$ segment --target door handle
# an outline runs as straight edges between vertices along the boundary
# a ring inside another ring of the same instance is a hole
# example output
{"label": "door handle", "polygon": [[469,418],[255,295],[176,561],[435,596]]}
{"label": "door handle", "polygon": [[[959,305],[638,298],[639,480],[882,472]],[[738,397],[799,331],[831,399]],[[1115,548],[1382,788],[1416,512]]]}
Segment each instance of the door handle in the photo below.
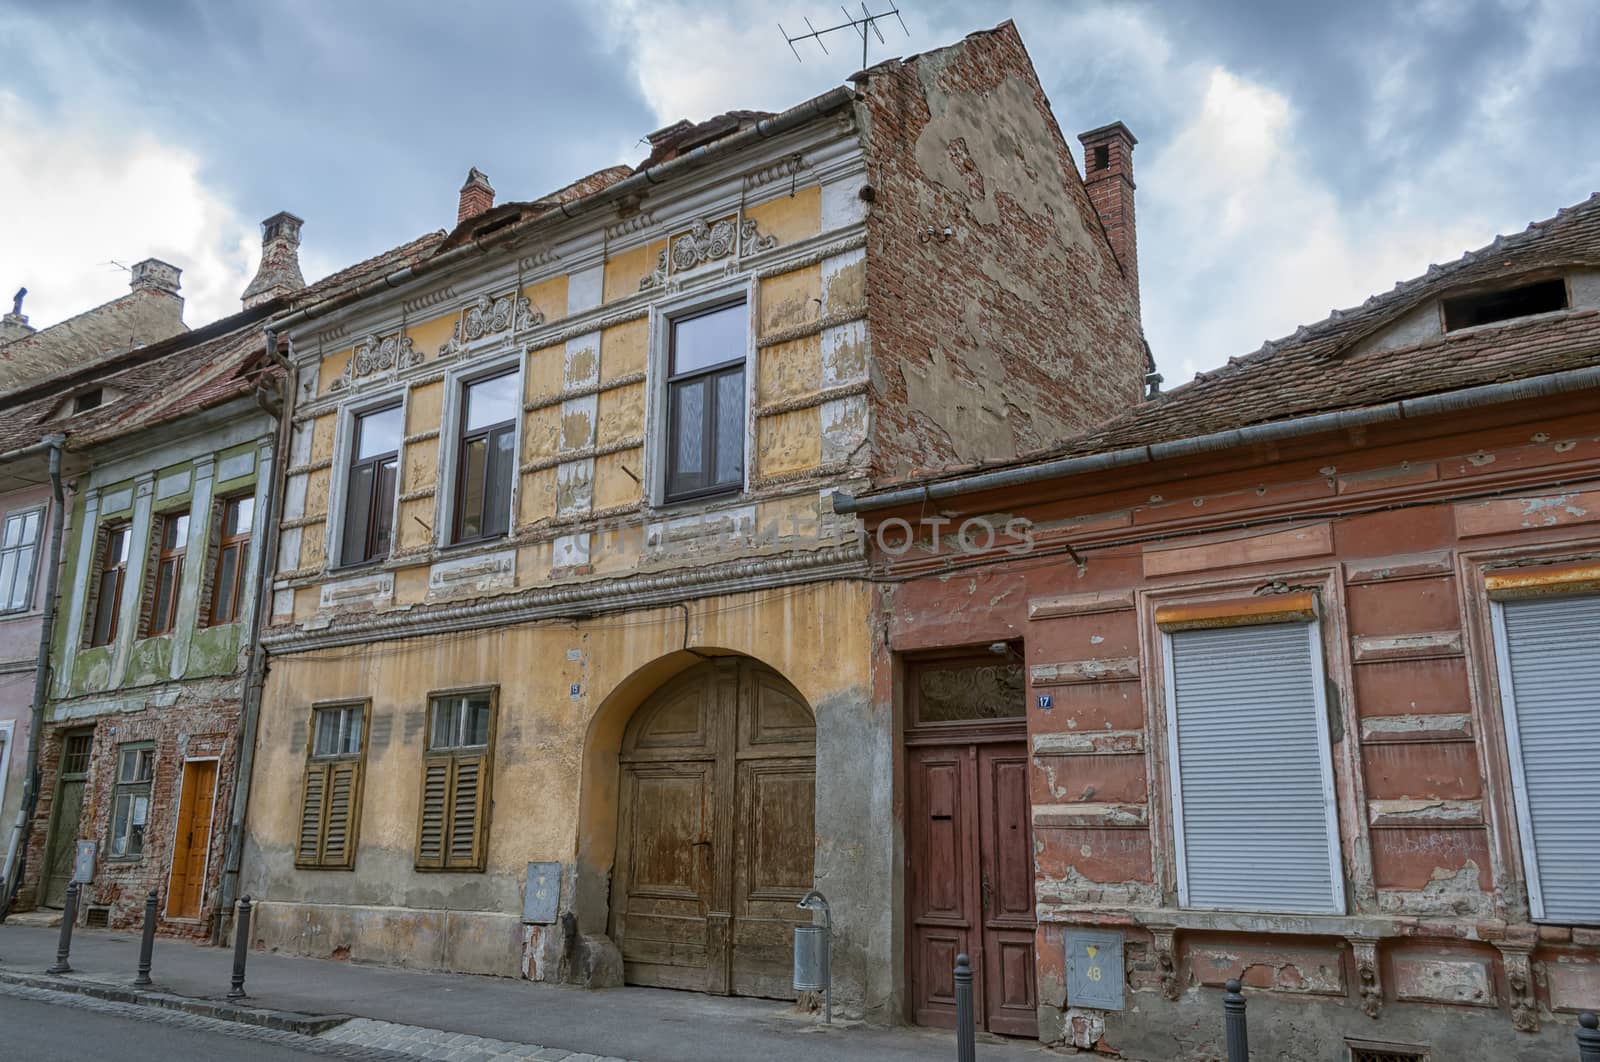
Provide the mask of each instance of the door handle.
{"label": "door handle", "polygon": [[690,847],[695,847],[704,846],[708,847],[712,846],[712,842],[708,840],[698,840],[691,843]]}
{"label": "door handle", "polygon": [[983,910],[986,912],[990,909],[992,887],[988,876],[986,873],[981,876],[981,902]]}

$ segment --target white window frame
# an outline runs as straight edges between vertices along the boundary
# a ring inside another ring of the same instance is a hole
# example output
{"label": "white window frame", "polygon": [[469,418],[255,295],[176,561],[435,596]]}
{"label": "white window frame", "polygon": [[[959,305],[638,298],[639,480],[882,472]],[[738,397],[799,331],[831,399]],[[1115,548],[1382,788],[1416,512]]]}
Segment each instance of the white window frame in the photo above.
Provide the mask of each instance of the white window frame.
{"label": "white window frame", "polygon": [[[758,370],[757,325],[759,285],[753,276],[726,283],[698,289],[658,301],[651,306],[645,428],[645,480],[648,485],[647,504],[653,508],[697,508],[742,498],[750,492],[755,463],[756,437],[755,401]],[[667,386],[673,322],[742,299],[747,313],[747,342],[745,358],[745,411],[743,481],[738,491],[674,501],[667,501]]]}
{"label": "white window frame", "polygon": [[[397,452],[396,484],[392,512],[393,540],[391,544],[391,558],[397,546],[400,533],[400,499],[404,491],[404,465],[409,408],[410,388],[409,384],[397,384],[366,395],[339,407],[334,450],[334,464],[330,475],[329,520],[325,532],[326,567],[331,573],[347,567],[342,555],[349,472],[354,445],[356,421],[360,416],[395,405],[397,398],[401,414],[401,438]],[[389,559],[374,559],[365,563],[362,568],[380,566]]]}
{"label": "white window frame", "polygon": [[[1317,718],[1316,730],[1329,857],[1330,909],[1326,913],[1344,916],[1347,910],[1342,867],[1342,849],[1338,828],[1337,803],[1326,691],[1326,668],[1320,620],[1314,618],[1310,620],[1280,621],[1304,625],[1309,643],[1312,671],[1313,697]],[[1168,784],[1172,807],[1172,823],[1179,904],[1180,908],[1198,910],[1222,910],[1191,903],[1189,892],[1178,730],[1176,682],[1172,643],[1175,632],[1163,630],[1161,634]]]}
{"label": "white window frame", "polygon": [[35,611],[35,601],[37,594],[36,576],[39,569],[42,551],[40,546],[45,536],[46,512],[47,506],[43,504],[26,506],[6,512],[0,518],[0,544],[4,541],[4,528],[13,519],[21,519],[33,513],[38,515],[38,535],[33,544],[34,557],[26,576],[27,593],[23,607],[19,609],[8,609],[0,605],[0,616],[22,615]]}
{"label": "white window frame", "polygon": [[[433,541],[436,548],[481,548],[503,543],[516,533],[520,499],[521,466],[527,401],[525,392],[528,355],[519,348],[472,364],[454,366],[447,370],[444,383],[445,391],[439,438],[439,472],[436,488],[435,520]],[[517,398],[514,431],[514,464],[509,501],[510,510],[507,536],[500,539],[478,539],[456,544],[453,536],[457,488],[459,441],[465,410],[464,389],[472,383],[500,375],[508,368],[515,379]],[[400,493],[397,480],[397,500]]]}
{"label": "white window frame", "polygon": [[[4,809],[12,750],[15,743],[15,720],[2,720],[0,724],[0,741],[4,741],[0,748],[0,809]],[[0,864],[0,883],[5,881],[4,873],[6,868],[12,866],[11,862],[17,837],[15,831],[7,831],[11,835],[5,850],[5,863]],[[0,821],[10,821],[12,816],[8,814],[0,814]]]}

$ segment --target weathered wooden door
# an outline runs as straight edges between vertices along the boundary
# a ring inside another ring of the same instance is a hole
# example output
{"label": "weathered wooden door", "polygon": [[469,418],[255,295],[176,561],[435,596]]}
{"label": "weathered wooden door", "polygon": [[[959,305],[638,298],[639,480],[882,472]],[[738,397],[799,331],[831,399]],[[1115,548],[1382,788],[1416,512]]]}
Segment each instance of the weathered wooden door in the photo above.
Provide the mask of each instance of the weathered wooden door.
{"label": "weathered wooden door", "polygon": [[745,658],[728,658],[699,665],[667,684],[635,713],[622,745],[619,830],[610,932],[623,954],[628,983],[774,998],[792,998],[792,926],[810,920],[794,905],[812,885],[815,733],[811,712],[797,692],[775,672]]}
{"label": "weathered wooden door", "polygon": [[71,880],[92,744],[92,732],[67,734],[63,740],[63,749],[52,808],[43,887],[42,905],[59,908],[64,904],[66,889]]}
{"label": "weathered wooden door", "polygon": [[213,807],[218,765],[214,760],[186,761],[184,768],[166,904],[167,916],[173,918],[199,918],[202,904],[213,821]]}
{"label": "weathered wooden door", "polygon": [[1022,713],[1020,669],[981,658],[976,662],[943,659],[911,670],[907,732],[907,832],[908,960],[912,1017],[918,1024],[952,1027],[955,1019],[954,970],[957,955],[968,954],[975,973],[975,1018],[980,1027],[1002,1035],[1037,1036],[1034,871],[1028,777],[1029,764]]}

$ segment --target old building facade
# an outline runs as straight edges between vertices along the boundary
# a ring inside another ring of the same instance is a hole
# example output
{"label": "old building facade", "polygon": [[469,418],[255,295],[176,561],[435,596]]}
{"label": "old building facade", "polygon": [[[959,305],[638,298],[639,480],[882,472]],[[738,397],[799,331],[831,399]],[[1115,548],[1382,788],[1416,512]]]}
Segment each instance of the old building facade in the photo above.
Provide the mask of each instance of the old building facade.
{"label": "old building facade", "polygon": [[289,341],[296,380],[262,708],[241,888],[257,900],[256,941],[288,951],[601,985],[626,982],[739,994],[789,996],[790,930],[802,895],[817,887],[833,903],[835,979],[841,1001],[880,1020],[898,1020],[905,974],[897,948],[902,847],[892,828],[897,723],[880,702],[872,636],[876,597],[853,534],[842,534],[825,500],[833,489],[894,482],[926,466],[1012,457],[1136,402],[1147,367],[1131,273],[1083,186],[1015,30],[1009,23],[951,48],[865,70],[854,83],[775,116],[742,111],[658,131],[645,164],[600,172],[543,199],[495,206],[487,177],[473,170],[461,192],[457,228],[421,261],[313,311],[279,316],[270,326]]}
{"label": "old building facade", "polygon": [[1251,1047],[1263,1057],[1304,1060],[1570,1057],[1575,1014],[1600,1002],[1600,864],[1594,845],[1600,524],[1600,196],[1241,359],[1025,462],[835,500],[836,510],[864,514],[882,595],[873,602],[881,708],[904,720],[895,778],[907,841],[907,1013],[920,1020],[949,1020],[951,956],[966,949],[979,969],[979,1019],[1000,1032],[1034,1009],[1044,1041],[1141,1060],[1220,1058],[1220,985],[1239,976],[1249,997]]}

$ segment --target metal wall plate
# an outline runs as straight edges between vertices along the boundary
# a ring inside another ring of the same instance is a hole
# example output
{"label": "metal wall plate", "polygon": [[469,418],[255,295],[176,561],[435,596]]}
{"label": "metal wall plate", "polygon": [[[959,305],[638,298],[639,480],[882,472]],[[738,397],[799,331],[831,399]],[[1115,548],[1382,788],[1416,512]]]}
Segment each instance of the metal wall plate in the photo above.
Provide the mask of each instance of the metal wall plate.
{"label": "metal wall plate", "polygon": [[86,884],[92,882],[94,875],[96,852],[96,842],[91,840],[78,840],[76,846],[71,881]]}
{"label": "metal wall plate", "polygon": [[522,920],[524,924],[552,924],[556,922],[560,891],[561,864],[554,862],[527,863],[526,879]]}
{"label": "metal wall plate", "polygon": [[1123,934],[1119,932],[1069,929],[1065,935],[1065,950],[1067,978],[1067,1002],[1070,1006],[1109,1010],[1124,1010]]}

